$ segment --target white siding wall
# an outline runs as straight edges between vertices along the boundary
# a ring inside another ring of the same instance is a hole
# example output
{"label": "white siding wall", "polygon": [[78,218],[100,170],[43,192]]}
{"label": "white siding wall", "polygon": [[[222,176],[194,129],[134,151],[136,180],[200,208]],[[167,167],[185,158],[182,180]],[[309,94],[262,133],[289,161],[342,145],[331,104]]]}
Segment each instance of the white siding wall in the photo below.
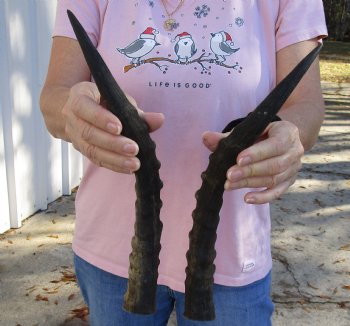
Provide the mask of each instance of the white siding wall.
{"label": "white siding wall", "polygon": [[55,16],[56,0],[0,0],[0,125],[0,233],[12,227],[20,227],[22,220],[39,210],[47,208],[47,204],[64,194],[70,194],[71,189],[79,184],[82,171],[80,155],[65,142],[55,139],[49,135],[45,127],[39,108],[39,95],[45,79],[51,44],[51,35]]}

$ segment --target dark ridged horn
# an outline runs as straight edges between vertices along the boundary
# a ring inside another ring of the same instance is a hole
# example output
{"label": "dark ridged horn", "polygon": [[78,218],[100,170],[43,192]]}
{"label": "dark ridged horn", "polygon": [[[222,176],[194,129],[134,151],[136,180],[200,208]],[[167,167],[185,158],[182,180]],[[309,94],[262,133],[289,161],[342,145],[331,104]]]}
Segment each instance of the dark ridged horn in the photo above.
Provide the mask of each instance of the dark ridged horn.
{"label": "dark ridged horn", "polygon": [[149,135],[147,123],[140,118],[136,109],[128,100],[113,77],[107,66],[80,23],[71,11],[67,11],[69,18],[94,80],[106,104],[107,109],[119,118],[123,127],[122,134],[136,142],[139,147],[138,157],[141,163],[140,169],[135,173],[136,179],[135,185],[137,197],[135,205],[136,209],[135,234],[132,240],[132,250],[130,257],[129,278],[127,291],[124,298],[124,308],[130,312],[142,314],[150,314],[155,312],[156,308],[155,304],[159,262],[160,242],[162,224],[159,217],[162,204],[160,197],[160,192],[162,185],[159,175],[160,163],[156,157],[155,144]]}
{"label": "dark ridged horn", "polygon": [[192,214],[193,220],[193,227],[189,234],[190,244],[187,254],[187,262],[185,288],[185,307],[184,316],[190,319],[203,321],[215,319],[215,308],[213,302],[213,277],[215,269],[214,261],[216,254],[215,249],[216,233],[219,222],[219,214],[223,200],[224,186],[227,170],[235,164],[239,153],[250,146],[255,142],[275,116],[299,82],[319,53],[322,46],[320,44],[306,56],[277,86],[247,118],[233,129],[229,135],[220,141],[216,150],[210,155],[208,167],[201,175],[202,185],[196,193],[196,207]]}

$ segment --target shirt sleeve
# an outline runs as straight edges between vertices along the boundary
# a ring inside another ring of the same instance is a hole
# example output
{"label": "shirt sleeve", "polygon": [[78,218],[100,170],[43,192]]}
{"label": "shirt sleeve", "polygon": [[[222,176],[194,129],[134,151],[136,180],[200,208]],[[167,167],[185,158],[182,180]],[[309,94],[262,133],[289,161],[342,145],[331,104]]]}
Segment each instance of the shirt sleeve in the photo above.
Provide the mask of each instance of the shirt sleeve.
{"label": "shirt sleeve", "polygon": [[75,35],[67,15],[67,10],[71,10],[78,19],[85,29],[94,45],[97,46],[99,39],[100,32],[106,7],[107,1],[91,0],[86,0],[80,1],[74,0],[58,0],[57,5],[56,14],[56,18],[53,33],[53,37],[58,36],[63,36],[72,38],[76,39]]}
{"label": "shirt sleeve", "polygon": [[280,5],[278,18],[276,24],[276,51],[293,44],[310,39],[316,38],[320,40],[327,36],[327,30],[323,5],[322,0],[309,0],[305,1],[295,0],[280,0]]}

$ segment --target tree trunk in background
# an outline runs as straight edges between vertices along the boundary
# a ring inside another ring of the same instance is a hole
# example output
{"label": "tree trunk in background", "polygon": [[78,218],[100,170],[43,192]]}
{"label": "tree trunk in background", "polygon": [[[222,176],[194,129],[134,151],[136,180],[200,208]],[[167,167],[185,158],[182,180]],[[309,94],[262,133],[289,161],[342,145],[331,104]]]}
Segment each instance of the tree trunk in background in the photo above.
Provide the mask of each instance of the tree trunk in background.
{"label": "tree trunk in background", "polygon": [[323,0],[329,36],[331,38],[339,41],[350,40],[350,0]]}

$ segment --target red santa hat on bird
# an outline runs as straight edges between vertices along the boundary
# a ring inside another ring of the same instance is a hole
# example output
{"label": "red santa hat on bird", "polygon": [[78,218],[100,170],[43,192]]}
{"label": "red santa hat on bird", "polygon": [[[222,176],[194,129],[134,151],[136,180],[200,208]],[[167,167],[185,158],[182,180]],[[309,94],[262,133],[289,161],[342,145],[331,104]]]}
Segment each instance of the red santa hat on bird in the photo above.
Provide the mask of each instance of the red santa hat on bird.
{"label": "red santa hat on bird", "polygon": [[221,31],[220,34],[221,34],[223,38],[223,42],[226,42],[229,43],[232,47],[234,44],[232,40],[232,38],[230,34],[224,31]]}
{"label": "red santa hat on bird", "polygon": [[192,37],[189,33],[185,32],[183,32],[179,34],[177,35],[176,35],[175,39],[179,38],[178,39],[178,40],[186,38],[192,38]]}
{"label": "red santa hat on bird", "polygon": [[160,33],[155,29],[151,27],[147,27],[143,33],[141,33],[140,38],[145,39],[155,39],[156,34]]}

